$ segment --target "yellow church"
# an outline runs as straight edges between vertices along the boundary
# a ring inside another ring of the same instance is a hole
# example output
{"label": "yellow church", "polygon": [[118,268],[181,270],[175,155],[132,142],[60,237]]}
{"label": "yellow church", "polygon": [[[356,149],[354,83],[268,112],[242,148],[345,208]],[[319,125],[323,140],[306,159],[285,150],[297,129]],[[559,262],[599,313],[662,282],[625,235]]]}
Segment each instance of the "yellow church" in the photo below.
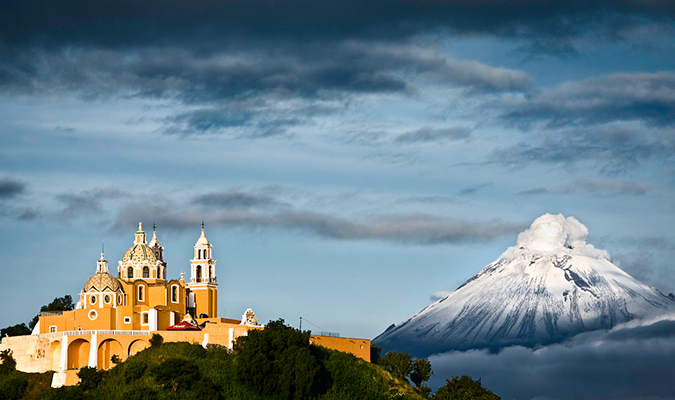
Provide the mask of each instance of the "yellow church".
{"label": "yellow church", "polygon": [[[74,311],[42,312],[31,335],[1,338],[0,351],[11,348],[19,370],[26,372],[38,372],[55,371],[52,386],[72,385],[78,382],[77,373],[81,367],[88,366],[103,369],[111,368],[113,355],[122,360],[148,347],[151,334],[160,334],[166,342],[183,341],[200,344],[205,347],[211,344],[226,346],[231,349],[236,338],[246,334],[251,329],[263,329],[252,309],[247,309],[240,319],[219,318],[216,270],[216,261],[213,257],[211,244],[205,236],[203,223],[201,233],[194,246],[193,257],[190,261],[190,278],[186,281],[183,272],[178,280],[167,278],[167,265],[164,259],[164,248],[157,238],[155,228],[149,244],[140,222],[132,245],[117,263],[117,278],[111,274],[103,253],[96,263],[96,272],[86,281]],[[370,340],[330,336],[311,335],[312,343],[333,349],[348,352],[370,361]]]}

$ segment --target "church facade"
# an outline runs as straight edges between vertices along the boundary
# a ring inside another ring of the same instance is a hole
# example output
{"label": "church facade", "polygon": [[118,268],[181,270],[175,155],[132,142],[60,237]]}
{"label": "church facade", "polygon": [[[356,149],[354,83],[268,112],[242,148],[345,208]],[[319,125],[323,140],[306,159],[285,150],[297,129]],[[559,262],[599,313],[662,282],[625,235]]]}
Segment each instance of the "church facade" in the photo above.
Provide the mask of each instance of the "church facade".
{"label": "church facade", "polygon": [[97,330],[152,331],[164,330],[180,321],[187,313],[194,318],[213,318],[217,317],[218,303],[215,262],[212,256],[212,247],[205,235],[203,229],[194,247],[194,257],[190,260],[191,274],[187,283],[182,273],[180,279],[167,279],[167,265],[163,258],[164,249],[159,242],[154,230],[152,240],[148,244],[141,223],[135,235],[133,246],[128,249],[118,263],[116,277],[110,274],[108,262],[104,258],[104,253],[97,262],[96,271],[85,283],[75,310],[41,315],[39,325],[39,334],[68,331]]}
{"label": "church facade", "polygon": [[[212,245],[205,236],[203,224],[201,234],[194,245],[193,257],[190,261],[190,277],[186,280],[182,271],[179,279],[168,279],[163,247],[158,241],[155,229],[149,243],[140,222],[132,245],[117,264],[117,277],[111,274],[103,253],[96,263],[96,272],[85,282],[75,309],[71,311],[41,313],[39,321],[31,335],[1,338],[0,351],[11,348],[19,370],[26,372],[38,372],[55,371],[52,386],[72,385],[78,382],[77,373],[84,366],[106,369],[114,366],[113,356],[122,361],[149,346],[149,340],[152,334],[160,334],[165,342],[182,341],[199,344],[206,347],[210,344],[225,346],[231,349],[236,338],[247,334],[249,330],[263,328],[252,310],[247,309],[240,319],[218,318],[218,298],[216,268]],[[333,349],[348,352],[370,361],[370,340],[329,336],[311,335],[312,343]]]}

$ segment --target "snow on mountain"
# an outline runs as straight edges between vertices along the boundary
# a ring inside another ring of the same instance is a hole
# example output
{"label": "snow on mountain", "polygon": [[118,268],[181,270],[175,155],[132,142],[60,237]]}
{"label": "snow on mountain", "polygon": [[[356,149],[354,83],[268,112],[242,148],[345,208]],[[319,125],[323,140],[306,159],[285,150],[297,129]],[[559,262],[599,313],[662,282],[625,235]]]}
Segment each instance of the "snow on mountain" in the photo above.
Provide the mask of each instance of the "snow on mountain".
{"label": "snow on mountain", "polygon": [[547,214],[536,219],[530,228],[519,234],[516,246],[510,248],[496,261],[487,266],[453,292],[437,301],[402,323],[390,327],[372,341],[386,350],[405,351],[414,356],[422,357],[441,352],[482,348],[498,349],[505,346],[518,345],[533,347],[555,343],[582,332],[600,329],[609,329],[618,324],[666,313],[675,313],[675,302],[655,289],[641,283],[610,262],[607,252],[586,243],[588,229],[573,217]]}

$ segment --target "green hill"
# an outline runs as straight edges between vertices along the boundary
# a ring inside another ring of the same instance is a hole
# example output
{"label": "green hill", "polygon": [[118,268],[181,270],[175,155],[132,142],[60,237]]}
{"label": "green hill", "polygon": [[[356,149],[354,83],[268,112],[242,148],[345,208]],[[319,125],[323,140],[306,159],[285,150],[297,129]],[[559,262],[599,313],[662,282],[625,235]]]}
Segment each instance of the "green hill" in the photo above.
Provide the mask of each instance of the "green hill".
{"label": "green hill", "polygon": [[[160,335],[153,336],[151,347],[131,357],[107,371],[98,371],[93,368],[83,368],[79,373],[81,381],[78,386],[50,389],[51,373],[29,374],[13,371],[9,362],[0,369],[0,400],[30,399],[61,400],[98,399],[104,400],[203,399],[287,400],[294,399],[335,400],[387,400],[391,399],[412,400],[427,398],[425,394],[414,389],[407,380],[392,375],[385,367],[367,362],[349,354],[309,344],[309,332],[302,332],[286,326],[280,321],[271,321],[265,329],[251,332],[236,342],[233,352],[219,345],[203,346],[183,342],[162,344]],[[433,398],[446,399],[466,399],[476,395],[475,388],[482,390],[480,399],[495,400],[500,398],[467,377],[454,378]],[[468,387],[465,383],[473,385],[471,392],[461,391]]]}

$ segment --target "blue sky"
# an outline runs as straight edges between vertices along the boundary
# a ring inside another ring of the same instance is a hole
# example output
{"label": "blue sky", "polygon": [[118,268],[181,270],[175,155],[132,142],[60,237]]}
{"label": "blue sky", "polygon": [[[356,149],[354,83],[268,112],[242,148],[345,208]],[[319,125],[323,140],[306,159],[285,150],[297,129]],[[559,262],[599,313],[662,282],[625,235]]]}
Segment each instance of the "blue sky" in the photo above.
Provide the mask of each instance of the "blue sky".
{"label": "blue sky", "polygon": [[263,4],[219,2],[66,2],[60,4],[33,0],[14,5],[0,18],[0,267],[5,275],[0,292],[2,327],[27,321],[56,296],[77,295],[94,270],[102,242],[113,266],[131,244],[139,220],[149,232],[155,222],[172,278],[185,271],[203,219],[216,257],[221,316],[237,318],[250,306],[264,322],[281,317],[296,327],[300,316],[326,330],[349,336],[371,338],[427,306],[437,291],[451,291],[514,244],[518,233],[544,212],[574,216],[590,229],[589,243],[608,250],[616,265],[665,293],[675,292],[673,216],[675,122],[675,8],[667,1],[544,2],[352,2],[272,2]]}

